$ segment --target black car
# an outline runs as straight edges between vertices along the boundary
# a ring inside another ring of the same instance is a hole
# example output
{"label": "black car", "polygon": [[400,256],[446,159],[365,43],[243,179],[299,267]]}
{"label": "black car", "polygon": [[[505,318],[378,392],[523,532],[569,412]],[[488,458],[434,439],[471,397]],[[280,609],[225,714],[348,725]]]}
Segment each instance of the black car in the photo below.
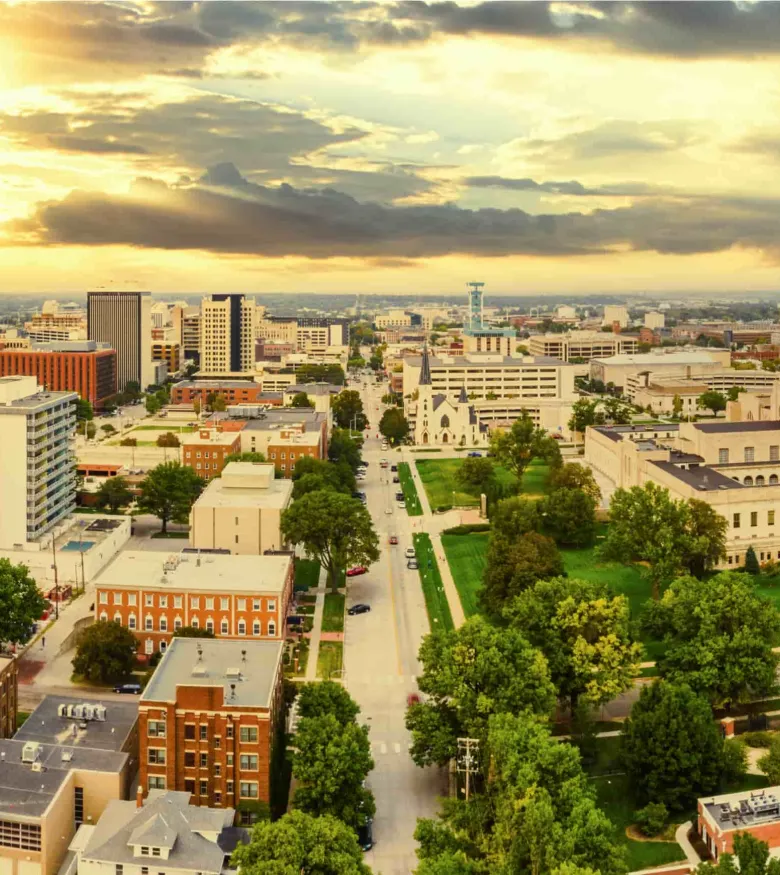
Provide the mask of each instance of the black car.
{"label": "black car", "polygon": [[396,492],[395,496],[397,501],[404,501],[404,493],[402,492]]}
{"label": "black car", "polygon": [[361,491],[356,491],[352,493],[352,497],[360,500],[361,502],[366,503],[366,496],[365,492]]}
{"label": "black car", "polygon": [[369,818],[365,823],[358,827],[357,832],[358,841],[360,848],[364,851],[368,851],[372,849],[374,845],[372,826],[373,821]]}
{"label": "black car", "polygon": [[354,605],[347,610],[348,615],[355,615],[370,612],[370,606],[366,604],[361,603]]}
{"label": "black car", "polygon": [[400,483],[400,477],[396,476],[394,476],[393,479],[393,483]]}
{"label": "black car", "polygon": [[141,685],[137,683],[116,684],[113,688],[113,692],[123,694],[134,694],[136,695],[141,693]]}
{"label": "black car", "polygon": [[393,472],[397,472],[398,468],[398,466],[396,465],[391,465],[391,471]]}

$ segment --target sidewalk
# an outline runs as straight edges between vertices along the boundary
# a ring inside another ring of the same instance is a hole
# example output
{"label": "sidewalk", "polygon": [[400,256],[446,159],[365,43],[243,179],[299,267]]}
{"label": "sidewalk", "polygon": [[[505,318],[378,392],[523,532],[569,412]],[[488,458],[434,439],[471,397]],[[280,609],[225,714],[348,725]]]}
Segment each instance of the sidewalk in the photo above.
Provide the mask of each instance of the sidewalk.
{"label": "sidewalk", "polygon": [[458,628],[465,623],[466,618],[463,610],[459,595],[452,576],[443,546],[440,534],[431,534],[434,551],[436,554],[440,572],[449,605],[454,627]]}
{"label": "sidewalk", "polygon": [[318,584],[312,630],[309,639],[309,649],[305,677],[306,681],[315,681],[317,677],[317,666],[321,636],[321,629],[324,610],[324,601],[327,588],[327,571],[321,566]]}

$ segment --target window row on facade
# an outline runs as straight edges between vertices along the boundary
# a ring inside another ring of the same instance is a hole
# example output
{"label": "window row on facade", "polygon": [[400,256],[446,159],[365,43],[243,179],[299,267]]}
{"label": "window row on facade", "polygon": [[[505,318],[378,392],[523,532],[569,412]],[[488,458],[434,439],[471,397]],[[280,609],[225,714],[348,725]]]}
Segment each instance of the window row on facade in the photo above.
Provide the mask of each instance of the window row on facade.
{"label": "window row on facade", "polygon": [[[172,627],[169,627],[168,619],[164,615],[157,618],[157,628],[155,628],[154,617],[145,615],[143,625],[143,631],[152,632],[158,631],[164,633],[181,629],[184,624],[180,617],[174,618]],[[254,620],[251,625],[253,636],[263,636],[263,625],[261,620]],[[220,635],[230,635],[230,620],[223,618],[219,624]],[[236,634],[243,636],[247,634],[248,623],[242,619],[237,622],[236,626],[237,630]],[[127,619],[127,628],[134,631],[140,628],[137,623],[136,615],[132,612]],[[212,633],[216,633],[216,626],[213,618],[206,618],[203,628]],[[267,636],[276,637],[276,623],[273,619],[267,622]],[[190,620],[189,625],[193,628],[200,628],[199,618],[195,617]],[[120,613],[115,613],[112,620],[121,625],[123,619]],[[99,616],[100,621],[106,622],[109,618],[107,612],[103,611]]]}
{"label": "window row on facade", "polygon": [[[206,610],[215,610],[219,601],[219,610],[230,610],[230,597],[200,596],[189,596],[189,609],[196,610],[201,609],[201,598],[203,598],[203,605]],[[262,598],[251,598],[237,597],[235,607],[237,611],[246,611],[251,602],[251,610],[272,612],[276,611],[276,598],[265,598],[265,609]],[[155,593],[144,593],[144,606],[166,608],[171,606],[175,608],[184,608],[184,596],[180,595],[171,596],[159,594],[155,603]],[[124,596],[128,596],[125,603],[129,606],[138,606],[137,594],[133,592],[125,593],[113,592],[112,605],[125,605]],[[102,590],[99,594],[99,603],[106,606],[109,602],[109,593]]]}

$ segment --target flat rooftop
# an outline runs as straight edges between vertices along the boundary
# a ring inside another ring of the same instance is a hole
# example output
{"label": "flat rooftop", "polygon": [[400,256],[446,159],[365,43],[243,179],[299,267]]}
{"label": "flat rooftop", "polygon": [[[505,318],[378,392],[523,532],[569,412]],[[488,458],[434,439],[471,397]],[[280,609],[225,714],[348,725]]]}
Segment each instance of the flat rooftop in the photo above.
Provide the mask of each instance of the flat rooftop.
{"label": "flat rooftop", "polygon": [[780,431],[780,421],[776,420],[770,421],[752,421],[730,422],[695,423],[694,428],[705,433],[736,433],[745,432]]}
{"label": "flat rooftop", "polygon": [[210,389],[221,388],[254,388],[261,389],[261,383],[257,382],[252,379],[241,380],[233,379],[205,379],[203,380],[184,380],[175,383],[172,388]]}
{"label": "flat rooftop", "polygon": [[708,466],[701,466],[684,469],[672,462],[656,460],[650,463],[674,476],[681,481],[700,491],[712,491],[730,489],[741,489],[746,488],[740,483]]}
{"label": "flat rooftop", "polygon": [[688,352],[680,352],[678,353],[653,353],[639,354],[623,353],[603,358],[594,359],[594,361],[610,365],[640,365],[638,366],[665,364],[711,364],[719,368],[722,367],[722,362],[704,353]]}
{"label": "flat rooftop", "polygon": [[[14,736],[14,740],[27,742],[31,741],[66,746],[70,749],[88,748],[98,750],[119,752],[137,722],[137,705],[135,701],[125,702],[88,697],[47,695],[31,714]],[[80,704],[105,706],[106,721],[90,720],[83,721],[59,716],[60,705],[76,705]],[[81,727],[74,734],[74,726]]]}
{"label": "flat rooftop", "polygon": [[243,640],[174,638],[141,696],[140,703],[161,702],[175,702],[177,686],[223,687],[225,693],[225,705],[229,707],[270,707],[279,672],[284,644],[282,640]]}
{"label": "flat rooftop", "polygon": [[760,790],[729,794],[700,799],[699,803],[709,816],[722,831],[741,830],[751,827],[780,821],[780,787],[774,786]]}
{"label": "flat rooftop", "polygon": [[[286,509],[291,499],[293,484],[291,480],[280,478],[271,478],[266,485],[255,486],[248,480],[245,486],[237,486],[220,478],[212,479],[196,501],[195,508],[210,508],[229,507],[233,508]],[[252,463],[231,462],[227,467],[241,475],[241,468],[234,469],[233,466],[251,465]]]}
{"label": "flat rooftop", "polygon": [[264,416],[253,418],[246,423],[244,431],[255,431],[278,430],[286,425],[302,422],[311,427],[321,427],[322,423],[327,421],[327,414],[304,408],[279,409],[266,411]]}
{"label": "flat rooftop", "polygon": [[274,437],[272,441],[273,445],[279,445],[292,448],[298,446],[313,447],[317,447],[321,440],[321,435],[319,431],[297,432],[282,434],[281,428],[278,437]]}
{"label": "flat rooftop", "polygon": [[182,446],[231,446],[239,440],[239,431],[232,431],[222,432],[212,431],[206,437],[196,433],[183,434],[180,439]]}
{"label": "flat rooftop", "polygon": [[[519,369],[540,366],[574,367],[569,363],[551,356],[527,356],[519,357],[501,356],[488,353],[483,357],[478,354],[468,354],[447,359],[435,356],[429,356],[429,363],[431,368],[450,368],[465,369],[470,368],[499,369]],[[405,361],[416,367],[421,367],[422,356],[412,357],[405,357]]]}
{"label": "flat rooftop", "polygon": [[168,589],[183,592],[211,592],[282,593],[292,557],[277,555],[239,555],[175,553],[169,554],[146,551],[126,551],[119,554],[103,573],[97,578],[96,586],[107,588],[116,587]]}

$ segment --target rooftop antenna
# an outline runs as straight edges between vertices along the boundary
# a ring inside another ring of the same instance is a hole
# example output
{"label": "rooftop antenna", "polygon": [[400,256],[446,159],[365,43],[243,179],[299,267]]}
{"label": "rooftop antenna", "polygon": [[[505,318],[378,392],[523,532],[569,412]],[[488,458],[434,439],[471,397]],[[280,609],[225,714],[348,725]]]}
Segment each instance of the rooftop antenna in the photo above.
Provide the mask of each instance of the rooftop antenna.
{"label": "rooftop antenna", "polygon": [[231,692],[231,699],[235,699],[235,689],[236,685],[233,683],[230,684]]}
{"label": "rooftop antenna", "polygon": [[202,661],[202,645],[198,643],[197,648],[197,657],[198,655],[197,661],[200,662]]}

